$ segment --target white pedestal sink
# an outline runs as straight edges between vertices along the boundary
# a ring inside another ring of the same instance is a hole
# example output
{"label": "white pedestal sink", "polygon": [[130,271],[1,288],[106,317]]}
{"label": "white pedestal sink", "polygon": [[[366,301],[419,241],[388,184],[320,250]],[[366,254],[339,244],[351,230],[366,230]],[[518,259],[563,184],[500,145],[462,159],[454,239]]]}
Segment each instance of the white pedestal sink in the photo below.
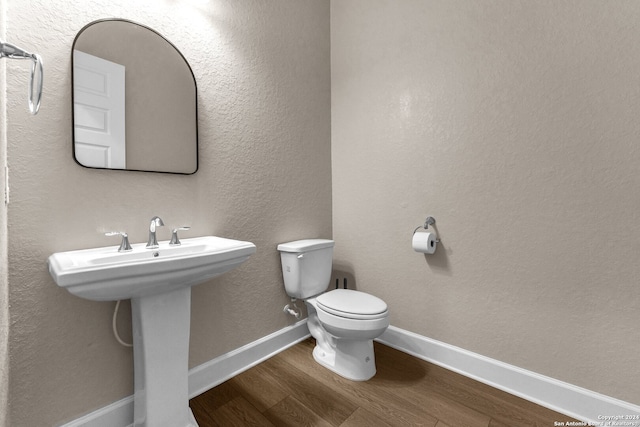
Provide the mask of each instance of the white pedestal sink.
{"label": "white pedestal sink", "polygon": [[117,252],[117,246],[56,253],[49,257],[49,271],[57,284],[77,296],[87,299],[99,301],[132,300],[135,390],[134,399],[134,427],[198,427],[188,405],[188,356],[190,325],[191,287],[204,282],[238,266],[248,259],[257,249],[253,243],[209,236],[182,240],[182,246],[169,246],[167,242],[160,242],[159,249],[146,249],[144,244],[134,244],[130,252]]}

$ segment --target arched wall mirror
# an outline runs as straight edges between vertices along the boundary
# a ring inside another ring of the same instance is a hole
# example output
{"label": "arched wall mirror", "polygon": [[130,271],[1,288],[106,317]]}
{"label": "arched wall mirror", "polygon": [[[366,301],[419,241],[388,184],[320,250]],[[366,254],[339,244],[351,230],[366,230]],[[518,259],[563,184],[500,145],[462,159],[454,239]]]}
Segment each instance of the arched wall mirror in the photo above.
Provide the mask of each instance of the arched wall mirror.
{"label": "arched wall mirror", "polygon": [[78,164],[91,168],[132,170],[184,174],[194,174],[198,168],[197,95],[195,77],[185,58],[167,39],[146,26],[122,19],[104,19],[87,24],[77,35],[72,48],[73,112],[73,155]]}

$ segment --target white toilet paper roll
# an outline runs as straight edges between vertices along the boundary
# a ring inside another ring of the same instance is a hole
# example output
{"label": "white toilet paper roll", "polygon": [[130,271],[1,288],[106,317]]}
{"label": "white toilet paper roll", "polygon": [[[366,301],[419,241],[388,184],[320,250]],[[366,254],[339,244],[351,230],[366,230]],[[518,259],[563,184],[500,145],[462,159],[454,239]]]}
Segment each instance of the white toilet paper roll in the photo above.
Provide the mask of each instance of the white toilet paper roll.
{"label": "white toilet paper roll", "polygon": [[436,237],[435,233],[427,232],[416,232],[413,236],[412,241],[412,245],[413,249],[417,252],[428,254],[432,254],[435,252],[437,244]]}

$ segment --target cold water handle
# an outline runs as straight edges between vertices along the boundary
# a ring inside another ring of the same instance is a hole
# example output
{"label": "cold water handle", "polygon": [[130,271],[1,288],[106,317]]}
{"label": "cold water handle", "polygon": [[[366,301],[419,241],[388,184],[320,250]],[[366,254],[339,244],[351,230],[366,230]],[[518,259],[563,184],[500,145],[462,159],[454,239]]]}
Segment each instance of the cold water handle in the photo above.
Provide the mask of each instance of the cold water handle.
{"label": "cold water handle", "polygon": [[132,248],[129,242],[128,238],[128,234],[126,232],[114,231],[110,231],[112,232],[107,232],[106,231],[105,236],[121,236],[122,238],[119,248],[118,247],[118,252],[127,252],[132,250]]}
{"label": "cold water handle", "polygon": [[179,227],[172,230],[172,236],[169,245],[172,246],[177,246],[181,245],[181,243],[178,236],[178,231],[183,230],[190,230],[191,226],[182,226],[184,227]]}

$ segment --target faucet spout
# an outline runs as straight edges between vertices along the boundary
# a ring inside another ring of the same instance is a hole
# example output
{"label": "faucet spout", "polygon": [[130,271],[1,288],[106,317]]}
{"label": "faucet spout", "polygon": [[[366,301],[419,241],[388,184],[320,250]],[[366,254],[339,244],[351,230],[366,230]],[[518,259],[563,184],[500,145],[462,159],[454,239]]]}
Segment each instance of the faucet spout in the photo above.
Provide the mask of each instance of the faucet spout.
{"label": "faucet spout", "polygon": [[146,246],[147,249],[155,249],[159,247],[157,240],[156,233],[156,227],[165,226],[161,218],[155,215],[150,221],[148,242]]}

